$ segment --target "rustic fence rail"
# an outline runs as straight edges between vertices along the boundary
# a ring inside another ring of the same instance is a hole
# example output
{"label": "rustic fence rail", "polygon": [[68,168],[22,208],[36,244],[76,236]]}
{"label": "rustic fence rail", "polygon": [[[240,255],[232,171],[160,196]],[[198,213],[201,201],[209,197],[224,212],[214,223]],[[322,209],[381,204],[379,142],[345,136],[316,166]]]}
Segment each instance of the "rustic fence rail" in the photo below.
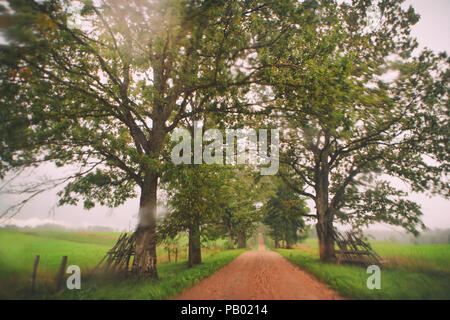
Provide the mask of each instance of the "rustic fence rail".
{"label": "rustic fence rail", "polygon": [[37,271],[40,259],[40,255],[36,255],[33,267],[31,282],[31,292],[33,293],[35,290],[36,285],[36,281]]}
{"label": "rustic fence rail", "polygon": [[108,271],[117,272],[128,272],[129,270],[131,258],[135,255],[135,249],[136,241],[134,232],[130,234],[126,233],[122,233],[119,237],[116,243],[112,249],[110,249],[100,262],[97,264],[96,269],[102,268]]}
{"label": "rustic fence rail", "polygon": [[340,250],[336,250],[337,262],[340,263],[352,264],[365,265],[370,265],[372,264],[381,265],[383,261],[381,259],[379,255],[374,251],[369,242],[365,239],[361,233],[353,231],[347,231],[342,234],[335,230],[334,229],[333,237],[339,249]]}

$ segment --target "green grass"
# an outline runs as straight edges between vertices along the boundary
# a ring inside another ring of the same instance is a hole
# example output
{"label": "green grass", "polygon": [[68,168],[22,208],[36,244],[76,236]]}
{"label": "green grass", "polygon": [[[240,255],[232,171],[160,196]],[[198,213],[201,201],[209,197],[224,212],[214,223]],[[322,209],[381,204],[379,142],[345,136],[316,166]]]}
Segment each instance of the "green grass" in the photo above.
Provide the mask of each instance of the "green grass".
{"label": "green grass", "polygon": [[372,242],[373,247],[386,262],[381,267],[381,289],[368,290],[366,282],[369,275],[363,267],[322,263],[318,258],[317,239],[307,239],[296,250],[276,249],[280,254],[295,264],[312,273],[321,281],[340,292],[344,296],[357,299],[450,299],[450,245],[429,244],[425,245],[402,244],[381,242]]}
{"label": "green grass", "polygon": [[242,253],[245,249],[231,250],[217,251],[210,254],[203,258],[203,264],[189,268],[185,262],[171,263],[162,263],[158,265],[159,280],[144,279],[124,280],[110,280],[105,283],[102,279],[90,279],[86,286],[79,290],[64,290],[57,294],[41,297],[41,298],[64,299],[99,299],[103,300],[114,299],[134,299],[138,300],[143,299],[170,299],[183,292],[183,290],[192,287],[203,279],[211,275],[230,262]]}
{"label": "green grass", "polygon": [[[90,270],[95,266],[111,247],[111,244],[105,244],[91,243],[76,241],[70,241],[71,236],[76,240],[80,239],[78,234],[68,233],[64,240],[60,239],[50,238],[48,233],[43,233],[42,237],[33,234],[10,230],[0,230],[0,298],[11,296],[13,297],[29,288],[32,269],[34,261],[36,255],[40,255],[40,261],[38,269],[38,276],[39,284],[45,284],[44,287],[53,280],[59,267],[63,255],[68,255],[68,265],[74,264],[79,266],[84,270]],[[57,232],[59,238],[61,232]]]}
{"label": "green grass", "polygon": [[[64,240],[72,242],[94,244],[102,245],[113,246],[121,233],[115,232],[80,232],[64,231],[42,230],[33,230],[29,231],[25,231],[20,233],[37,237],[50,239],[57,240]],[[12,231],[10,230],[4,230],[7,231]]]}
{"label": "green grass", "polygon": [[[167,250],[161,246],[157,248],[159,280],[142,279],[126,280],[106,278],[92,272],[93,268],[114,244],[119,233],[92,232],[88,233],[57,231],[30,231],[0,230],[0,298],[67,299],[168,299],[173,297],[207,277],[237,257],[244,250],[224,250],[228,240],[222,239],[205,243],[206,247],[203,251],[203,264],[191,268],[187,268],[185,248],[179,250],[179,263],[167,263]],[[369,290],[366,285],[368,275],[365,268],[355,266],[326,264],[319,261],[317,249],[317,239],[306,239],[294,250],[279,249],[275,250],[294,263],[316,275],[319,280],[328,284],[346,297],[360,299],[450,299],[450,245],[440,244],[416,245],[373,241],[371,246],[387,261],[382,267],[380,290]],[[79,265],[82,271],[82,290],[63,290],[57,294],[53,293],[53,281],[63,255],[68,255],[68,265]],[[38,271],[37,294],[33,295],[29,293],[30,280],[34,257],[39,254],[41,258]],[[254,248],[257,237],[249,239],[249,246]],[[273,241],[266,236],[266,246],[273,247]],[[179,243],[182,247],[186,239],[182,237]]]}
{"label": "green grass", "polygon": [[429,273],[442,274],[450,275],[450,244],[410,244],[392,243],[377,241],[373,241],[372,246],[376,252],[388,261],[388,266],[391,268],[400,268],[406,270]]}
{"label": "green grass", "polygon": [[[121,281],[119,285],[116,280],[109,279],[112,284],[106,283],[103,287],[93,276],[93,269],[115,243],[120,233],[91,232],[87,233],[59,231],[22,231],[1,229],[0,234],[0,299],[11,298],[28,298],[33,264],[36,255],[40,255],[40,260],[37,277],[37,289],[38,295],[32,298],[74,298],[81,299],[85,298],[94,299],[104,298],[119,299],[132,299],[147,298],[164,299],[176,293],[181,289],[210,274],[239,255],[243,250],[224,251],[219,245],[220,241],[208,243],[211,247],[202,249],[204,263],[197,267],[189,269],[186,265],[186,248],[179,248],[179,263],[167,263],[167,250],[163,247],[157,247],[158,261],[158,270],[161,278],[158,282],[145,280],[142,287],[139,281]],[[82,285],[83,289],[78,292],[68,292],[53,296],[54,279],[58,270],[63,255],[68,255],[68,265],[76,265],[80,267],[82,274]]]}

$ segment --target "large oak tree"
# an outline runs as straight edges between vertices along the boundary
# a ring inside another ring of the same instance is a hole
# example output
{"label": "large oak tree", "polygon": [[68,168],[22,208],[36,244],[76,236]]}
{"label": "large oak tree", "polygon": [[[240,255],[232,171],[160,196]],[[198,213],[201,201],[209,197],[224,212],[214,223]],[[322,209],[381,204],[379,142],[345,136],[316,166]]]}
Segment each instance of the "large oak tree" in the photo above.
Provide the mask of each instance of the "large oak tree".
{"label": "large oak tree", "polygon": [[400,179],[414,192],[430,191],[448,196],[449,134],[449,61],[445,53],[437,55],[427,50],[416,54],[417,43],[410,35],[410,28],[419,18],[412,8],[404,9],[399,1],[367,1],[339,2],[334,1],[310,2],[313,13],[309,28],[301,29],[288,50],[276,56],[269,53],[260,57],[273,64],[273,68],[266,71],[278,101],[278,108],[274,108],[273,113],[286,128],[283,141],[280,174],[297,194],[313,199],[316,208],[317,230],[320,247],[320,259],[332,262],[335,258],[333,231],[334,222],[348,223],[356,227],[366,226],[377,221],[400,226],[414,233],[422,226],[420,205],[406,198],[407,192],[392,186],[393,179]]}
{"label": "large oak tree", "polygon": [[[81,197],[87,209],[98,203],[115,207],[139,193],[140,205],[134,272],[138,274],[156,277],[156,211],[158,178],[164,170],[165,160],[163,154],[168,134],[178,125],[181,119],[211,108],[210,102],[217,96],[229,96],[233,99],[245,95],[250,85],[258,80],[263,66],[254,57],[260,49],[282,42],[289,33],[292,1],[197,1],[180,0],[158,1],[66,1],[60,0],[41,1],[9,0],[9,8],[2,6],[2,19],[8,26],[4,31],[9,44],[1,46],[1,80],[0,172],[2,176],[13,168],[52,162],[60,166],[75,164],[81,166],[80,173],[68,179],[59,204],[76,204]],[[227,107],[227,112],[235,107],[244,108],[244,103]]]}

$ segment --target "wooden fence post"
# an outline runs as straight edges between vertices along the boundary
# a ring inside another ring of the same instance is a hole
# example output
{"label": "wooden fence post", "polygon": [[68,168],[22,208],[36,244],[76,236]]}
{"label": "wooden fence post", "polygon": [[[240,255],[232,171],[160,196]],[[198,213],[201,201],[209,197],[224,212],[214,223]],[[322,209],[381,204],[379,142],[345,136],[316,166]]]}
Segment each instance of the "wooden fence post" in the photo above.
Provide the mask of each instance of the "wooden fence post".
{"label": "wooden fence post", "polygon": [[67,256],[63,256],[60,267],[57,277],[56,282],[56,291],[58,291],[61,289],[63,280],[64,274],[66,268],[67,260]]}
{"label": "wooden fence post", "polygon": [[40,256],[38,255],[36,255],[33,268],[31,283],[31,292],[34,292],[35,290],[35,286],[37,271],[38,266],[40,258]]}

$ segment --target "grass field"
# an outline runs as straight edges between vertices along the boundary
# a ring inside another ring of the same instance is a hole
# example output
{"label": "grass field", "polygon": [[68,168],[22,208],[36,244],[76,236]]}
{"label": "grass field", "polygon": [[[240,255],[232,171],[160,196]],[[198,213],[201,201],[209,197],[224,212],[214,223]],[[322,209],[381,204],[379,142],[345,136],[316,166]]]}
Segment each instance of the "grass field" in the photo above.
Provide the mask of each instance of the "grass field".
{"label": "grass field", "polygon": [[[213,273],[239,255],[244,250],[224,250],[226,241],[222,240],[208,242],[202,250],[204,264],[191,268],[187,268],[185,243],[187,239],[181,238],[179,242],[179,263],[168,263],[167,250],[163,247],[157,248],[159,280],[124,281],[117,279],[108,279],[94,276],[93,269],[115,243],[120,233],[92,232],[88,233],[57,231],[19,231],[2,229],[0,233],[0,299],[19,298],[82,299],[167,299],[181,292],[184,288],[189,287]],[[57,294],[53,292],[54,280],[63,255],[68,255],[68,265],[76,265],[81,268],[82,276],[82,290],[70,291],[66,289]],[[37,279],[37,293],[33,295],[29,294],[30,281],[34,259],[36,255],[40,255]]]}
{"label": "grass field", "polygon": [[276,249],[280,254],[295,264],[312,273],[320,280],[349,298],[362,299],[450,299],[450,244],[428,244],[416,245],[375,241],[371,242],[372,246],[385,262],[381,268],[381,289],[368,290],[366,282],[369,275],[364,267],[328,264],[320,262],[318,255],[318,248],[317,239],[307,239],[301,245],[297,245],[294,249]]}
{"label": "grass field", "polygon": [[[114,245],[119,233],[46,231],[19,231],[2,229],[0,233],[0,299],[14,299],[18,298],[33,299],[170,299],[218,270],[238,256],[244,250],[226,250],[227,240],[209,241],[202,250],[203,264],[189,269],[186,263],[186,237],[181,237],[178,242],[179,249],[179,262],[168,263],[167,250],[163,247],[157,247],[159,280],[138,279],[126,280],[107,278],[95,273],[93,269],[110,248]],[[282,255],[295,264],[316,275],[319,280],[328,284],[346,297],[358,299],[450,299],[450,244],[422,244],[418,245],[373,241],[372,246],[386,262],[381,266],[381,290],[369,290],[366,285],[368,275],[365,268],[355,266],[326,264],[319,261],[317,239],[308,239],[291,249],[275,249]],[[64,289],[57,293],[54,292],[54,280],[63,254],[68,256],[68,265],[78,265],[82,272],[82,290],[72,290]],[[40,255],[37,282],[37,290],[34,295],[29,292],[33,262],[36,255]],[[256,249],[257,245],[256,237],[250,237],[247,247]],[[273,241],[266,236],[265,241],[267,247],[273,248]]]}

